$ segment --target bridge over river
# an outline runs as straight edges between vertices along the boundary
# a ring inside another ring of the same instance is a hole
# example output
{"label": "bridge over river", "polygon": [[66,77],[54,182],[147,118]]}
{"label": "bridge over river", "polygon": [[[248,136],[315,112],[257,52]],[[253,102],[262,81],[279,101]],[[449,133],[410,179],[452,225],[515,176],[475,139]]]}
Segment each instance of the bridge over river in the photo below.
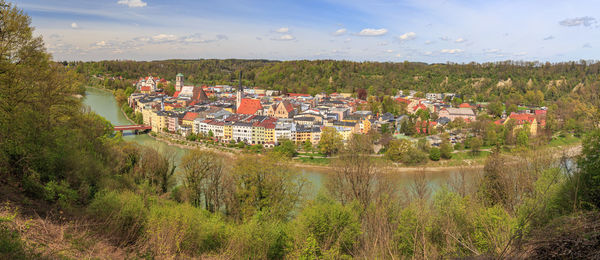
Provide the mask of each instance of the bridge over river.
{"label": "bridge over river", "polygon": [[115,126],[113,127],[114,131],[118,131],[122,133],[124,132],[122,131],[132,131],[136,134],[138,134],[140,131],[146,133],[144,132],[148,132],[152,129],[151,126],[143,125],[122,125],[118,126]]}

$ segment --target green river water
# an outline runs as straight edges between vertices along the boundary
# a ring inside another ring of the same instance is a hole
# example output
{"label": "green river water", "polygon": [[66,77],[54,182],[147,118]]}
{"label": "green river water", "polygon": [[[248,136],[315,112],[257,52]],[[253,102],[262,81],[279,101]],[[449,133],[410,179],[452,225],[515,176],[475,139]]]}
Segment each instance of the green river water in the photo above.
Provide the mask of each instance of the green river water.
{"label": "green river water", "polygon": [[[125,118],[111,92],[93,88],[87,88],[83,102],[87,105],[95,112],[111,122],[114,125],[127,125],[132,124]],[[399,185],[399,189],[409,188],[414,181],[414,176],[418,174],[425,174],[428,185],[434,191],[454,178],[459,176],[459,169],[445,169],[444,170],[411,172],[399,170],[392,173],[393,178]],[[136,135],[125,133],[123,138],[128,141],[133,141],[139,144],[153,147],[159,151],[163,151],[168,149],[175,151],[178,162],[185,153],[186,149],[179,148],[154,139],[146,134]],[[312,183],[309,193],[314,196],[323,186],[324,182],[332,175],[327,170],[317,169],[308,167],[298,169],[303,177]],[[465,178],[468,181],[481,174],[481,169],[464,169],[461,171],[466,171]]]}

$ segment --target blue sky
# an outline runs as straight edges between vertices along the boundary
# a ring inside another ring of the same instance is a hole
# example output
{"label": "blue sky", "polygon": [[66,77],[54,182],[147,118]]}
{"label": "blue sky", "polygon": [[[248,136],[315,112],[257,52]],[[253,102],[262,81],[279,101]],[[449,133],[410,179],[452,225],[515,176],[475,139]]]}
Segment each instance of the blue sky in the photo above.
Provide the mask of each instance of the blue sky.
{"label": "blue sky", "polygon": [[596,0],[585,1],[521,0],[405,0],[401,1],[381,0],[239,0],[46,0],[22,0],[12,2],[32,17],[32,24],[36,29],[35,33],[42,36],[55,60],[99,60],[110,59],[151,60],[177,58],[193,59],[202,58],[230,58],[287,60],[306,59],[333,59],[363,61],[415,61],[431,63],[440,62],[482,62],[506,60],[536,60],[541,61],[600,60],[600,3]]}

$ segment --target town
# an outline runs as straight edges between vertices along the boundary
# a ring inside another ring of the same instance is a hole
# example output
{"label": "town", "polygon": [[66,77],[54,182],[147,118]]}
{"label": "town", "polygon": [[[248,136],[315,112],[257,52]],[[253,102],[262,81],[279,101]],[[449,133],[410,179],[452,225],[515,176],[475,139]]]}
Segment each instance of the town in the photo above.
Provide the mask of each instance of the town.
{"label": "town", "polygon": [[[184,74],[178,73],[174,82],[165,79],[151,76],[141,78],[134,84],[136,91],[128,97],[128,105],[137,113],[141,114],[145,125],[151,126],[153,133],[175,133],[184,137],[192,135],[210,137],[216,142],[227,143],[237,143],[242,142],[248,145],[276,146],[284,140],[289,140],[298,145],[307,142],[318,146],[323,128],[333,128],[345,143],[355,134],[367,134],[371,131],[390,134],[397,138],[405,137],[404,133],[414,133],[425,136],[430,145],[439,146],[442,141],[439,130],[451,123],[466,123],[475,122],[479,113],[486,113],[488,103],[455,103],[461,96],[454,93],[426,93],[422,95],[416,91],[400,92],[393,99],[397,106],[402,108],[400,113],[382,113],[370,111],[367,100],[360,99],[351,93],[318,94],[314,96],[302,93],[290,93],[282,94],[278,91],[258,88],[245,88],[241,83],[236,87],[227,85],[205,86],[195,86],[185,85]],[[512,111],[508,116],[504,110],[499,118],[493,122],[497,125],[503,125],[512,120],[515,130],[527,127],[530,136],[535,136],[546,126],[546,107],[528,107],[517,111]],[[464,132],[449,131],[452,137],[449,141],[453,144],[463,142],[469,135]],[[167,95],[161,87],[173,84],[176,92],[171,96]],[[414,117],[412,124],[406,124]]]}

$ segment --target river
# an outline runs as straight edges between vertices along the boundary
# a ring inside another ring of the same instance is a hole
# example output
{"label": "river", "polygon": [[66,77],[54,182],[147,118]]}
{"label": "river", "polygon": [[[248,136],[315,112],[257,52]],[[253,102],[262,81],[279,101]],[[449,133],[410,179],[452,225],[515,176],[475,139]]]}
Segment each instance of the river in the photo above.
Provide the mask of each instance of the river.
{"label": "river", "polygon": [[[468,183],[473,177],[481,175],[481,169],[462,169],[450,168],[439,170],[416,170],[412,171],[400,170],[391,170],[392,181],[399,183],[399,189],[408,188],[414,183],[414,179],[416,175],[424,174],[429,188],[434,191],[459,176],[462,170]],[[100,89],[92,88],[87,88],[83,103],[90,107],[91,110],[108,120],[114,125],[126,125],[131,124],[123,114],[120,109],[116,101],[111,93]],[[145,134],[139,135],[125,133],[123,137],[125,140],[135,142],[139,144],[152,147],[160,151],[171,150],[175,152],[176,159],[177,163],[186,152],[186,149],[168,145],[164,142],[158,141]],[[312,183],[311,189],[308,193],[313,195],[317,194],[319,190],[323,188],[324,183],[331,175],[328,169],[308,167],[304,168],[300,166],[299,170],[302,176]]]}

